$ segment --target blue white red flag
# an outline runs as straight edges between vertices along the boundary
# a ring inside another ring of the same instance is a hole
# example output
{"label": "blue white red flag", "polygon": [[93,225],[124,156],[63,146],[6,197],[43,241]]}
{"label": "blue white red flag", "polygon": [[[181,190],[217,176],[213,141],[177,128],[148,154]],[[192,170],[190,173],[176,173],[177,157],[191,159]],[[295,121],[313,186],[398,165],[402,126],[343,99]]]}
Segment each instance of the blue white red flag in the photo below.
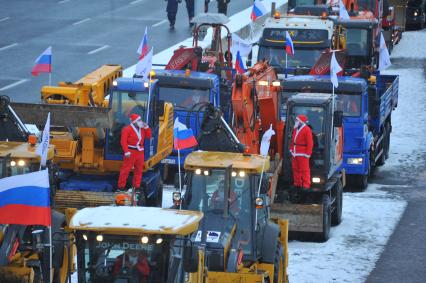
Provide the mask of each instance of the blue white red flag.
{"label": "blue white red flag", "polygon": [[252,10],[250,17],[252,21],[256,21],[257,18],[262,16],[267,13],[265,6],[260,1],[256,0],[253,5]]}
{"label": "blue white red flag", "polygon": [[295,51],[294,53],[294,47],[293,42],[290,35],[288,31],[286,31],[286,53],[289,55],[294,55]]}
{"label": "blue white red flag", "polygon": [[0,224],[40,225],[49,226],[51,225],[50,191],[48,169],[40,171],[0,179]]}
{"label": "blue white red flag", "polygon": [[51,61],[52,57],[52,49],[50,45],[35,61],[35,65],[32,70],[31,72],[33,76],[37,76],[40,73],[51,73],[52,71]]}
{"label": "blue white red flag", "polygon": [[178,150],[183,149],[184,149],[196,146],[198,144],[196,139],[193,133],[192,129],[188,129],[184,124],[180,123],[178,118],[176,118],[174,124],[174,149]]}
{"label": "blue white red flag", "polygon": [[143,59],[148,53],[149,52],[148,45],[148,41],[147,28],[146,26],[144,36],[138,48],[137,52],[139,55],[139,60]]}
{"label": "blue white red flag", "polygon": [[237,72],[237,73],[241,74],[246,72],[242,58],[240,54],[240,51],[237,51],[236,61],[235,64],[235,68]]}

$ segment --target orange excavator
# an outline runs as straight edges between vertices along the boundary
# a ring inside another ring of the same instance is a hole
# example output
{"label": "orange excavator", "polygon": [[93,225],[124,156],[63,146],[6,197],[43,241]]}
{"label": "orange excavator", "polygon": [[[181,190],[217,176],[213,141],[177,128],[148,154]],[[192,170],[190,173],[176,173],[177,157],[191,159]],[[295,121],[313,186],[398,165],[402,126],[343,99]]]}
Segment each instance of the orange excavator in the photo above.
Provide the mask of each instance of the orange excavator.
{"label": "orange excavator", "polygon": [[232,125],[235,133],[240,142],[246,146],[245,151],[248,153],[259,154],[260,148],[261,132],[264,132],[271,127],[276,133],[271,140],[270,151],[271,159],[274,159],[277,153],[282,158],[284,123],[280,117],[280,99],[279,95],[280,89],[280,82],[277,77],[275,70],[271,67],[267,61],[260,61],[243,74],[237,74],[233,86],[231,99],[232,103],[233,114]]}
{"label": "orange excavator", "polygon": [[[224,78],[226,77],[228,80],[232,80],[232,73],[229,71],[232,67],[232,61],[230,49],[231,43],[231,33],[229,29],[225,24],[229,21],[227,17],[222,14],[205,13],[196,16],[192,22],[195,23],[193,42],[193,47],[186,47],[182,46],[175,51],[165,68],[167,70],[186,70],[215,73]],[[207,33],[208,28],[212,28],[212,37],[210,47],[204,49],[199,45],[199,41],[203,39]],[[228,47],[226,51],[223,51],[222,40],[222,28],[227,31],[226,38]],[[228,69],[228,71],[223,70]]]}

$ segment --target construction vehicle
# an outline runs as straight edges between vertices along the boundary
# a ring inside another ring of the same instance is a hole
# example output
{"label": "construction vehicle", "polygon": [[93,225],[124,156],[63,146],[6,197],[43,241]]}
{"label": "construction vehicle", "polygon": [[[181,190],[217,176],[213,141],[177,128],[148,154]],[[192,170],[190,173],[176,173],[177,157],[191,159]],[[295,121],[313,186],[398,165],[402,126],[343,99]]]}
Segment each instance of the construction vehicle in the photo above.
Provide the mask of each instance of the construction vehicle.
{"label": "construction vehicle", "polygon": [[[335,90],[338,110],[343,111],[344,136],[343,157],[343,161],[342,165],[346,173],[349,186],[364,190],[368,183],[368,178],[373,175],[375,167],[383,165],[385,161],[389,156],[390,136],[392,129],[391,118],[393,109],[397,107],[399,79],[397,75],[385,75],[377,74],[371,77],[368,81],[362,78],[339,77],[339,87]],[[329,78],[325,77],[302,77],[287,78],[284,83],[284,93],[304,92],[302,91],[312,92],[331,93],[331,88]]]}
{"label": "construction vehicle", "polygon": [[[181,204],[184,209],[204,212],[204,217],[200,223],[198,231],[191,236],[191,240],[205,256],[200,268],[188,272],[187,282],[206,282],[197,278],[206,278],[210,282],[288,282],[287,273],[288,254],[287,239],[287,221],[280,218],[270,219],[268,210],[269,200],[267,195],[269,188],[269,178],[261,172],[269,170],[269,158],[258,155],[232,152],[196,151],[188,155],[185,161],[186,179],[186,191]],[[174,193],[174,201],[180,201],[179,193]]]}
{"label": "construction vehicle", "polygon": [[[278,12],[274,12],[273,16],[267,19],[265,23],[262,35],[259,41],[258,51],[254,47],[252,56],[258,61],[266,59],[277,71],[280,77],[284,74],[307,74],[314,65],[317,59],[323,51],[332,46],[332,39],[334,31],[334,25],[333,21],[324,17],[299,15],[295,16],[281,16]],[[285,41],[286,31],[288,31],[292,39],[295,51],[293,56],[286,56],[285,48],[286,44]],[[287,70],[286,67],[286,57],[287,59]],[[249,65],[251,64],[249,57]]]}
{"label": "construction vehicle", "polygon": [[406,26],[410,28],[414,27],[415,28],[420,29],[420,30],[424,28],[426,20],[426,1],[422,0],[409,0],[406,2]]}
{"label": "construction vehicle", "polygon": [[[57,184],[58,189],[55,198],[56,206],[63,208],[70,207],[81,208],[89,206],[106,205],[114,202],[114,196],[112,192],[116,187],[117,178],[122,162],[122,151],[120,143],[121,129],[130,122],[128,116],[132,113],[139,114],[149,125],[153,132],[153,138],[145,142],[145,154],[144,173],[142,182],[149,204],[156,205],[161,204],[162,192],[162,184],[160,172],[160,161],[171,153],[173,140],[173,109],[172,104],[159,100],[157,80],[152,80],[148,83],[139,78],[126,78],[116,77],[117,72],[107,72],[111,66],[103,66],[92,74],[101,73],[107,73],[104,77],[99,75],[99,82],[92,81],[90,85],[103,84],[103,90],[110,88],[109,100],[104,100],[101,105],[94,104],[86,105],[70,105],[71,100],[63,95],[57,95],[43,96],[47,103],[38,105],[30,104],[15,103],[14,106],[26,122],[41,125],[45,122],[39,121],[39,113],[51,112],[51,124],[55,126],[63,126],[58,129],[51,127],[51,143],[55,145],[56,151],[54,161],[60,169]],[[59,87],[56,91],[64,90],[69,87]],[[105,98],[106,94],[97,94]],[[113,77],[117,79],[110,82]]]}
{"label": "construction vehicle", "polygon": [[[220,82],[218,75],[193,71],[188,70],[156,70],[156,79],[158,79],[159,99],[172,103],[174,111],[174,119],[178,118],[180,122],[184,124],[193,131],[194,135],[198,136],[200,131],[200,127],[206,105],[211,104],[217,107],[221,107]],[[178,168],[178,151],[173,149],[172,153],[161,161],[164,166],[164,179],[168,179],[174,175]],[[192,150],[192,148],[180,150],[180,160],[182,169],[186,157]]]}
{"label": "construction vehicle", "polygon": [[[192,21],[195,25],[193,35],[193,47],[185,47],[183,46],[176,50],[166,66],[165,67],[166,70],[184,70],[189,69],[193,71],[199,71],[203,72],[216,73],[221,79],[232,80],[232,75],[231,71],[232,67],[232,61],[230,49],[231,43],[231,33],[228,27],[225,25],[229,20],[225,15],[213,13],[203,13],[196,16]],[[207,33],[209,28],[212,28],[212,38],[210,47],[204,49],[199,45],[199,41],[203,40]],[[224,29],[227,33],[226,37],[227,43],[227,51],[223,52],[222,37],[222,29]]]}
{"label": "construction vehicle", "polygon": [[[50,248],[45,244],[49,242],[49,233],[46,227],[35,225],[30,226],[13,224],[5,225],[0,225],[0,282],[55,282],[66,283],[68,273],[72,268],[69,264],[68,256],[70,251],[67,238],[62,228],[66,225],[64,215],[52,209],[52,225],[53,265],[52,279],[50,273]],[[0,178],[4,178],[34,172],[40,170],[40,157],[36,152],[37,137],[33,136],[14,110],[7,96],[0,96]],[[54,181],[55,172],[52,162],[54,155],[54,146],[49,146],[47,153],[47,167],[50,171],[51,185]],[[51,190],[53,196],[54,190]]]}
{"label": "construction vehicle", "polygon": [[[187,282],[185,278],[184,267],[193,265],[197,268],[203,260],[203,254],[195,253],[193,258],[192,251],[197,251],[194,244],[189,237],[198,230],[199,224],[203,216],[201,212],[165,209],[152,207],[121,206],[123,207],[102,206],[93,208],[86,208],[79,211],[69,211],[70,220],[68,228],[75,234],[76,241],[78,278],[78,283],[93,282],[115,282],[180,283]],[[131,256],[137,260],[134,265],[130,260]],[[145,272],[138,271],[136,267]]]}

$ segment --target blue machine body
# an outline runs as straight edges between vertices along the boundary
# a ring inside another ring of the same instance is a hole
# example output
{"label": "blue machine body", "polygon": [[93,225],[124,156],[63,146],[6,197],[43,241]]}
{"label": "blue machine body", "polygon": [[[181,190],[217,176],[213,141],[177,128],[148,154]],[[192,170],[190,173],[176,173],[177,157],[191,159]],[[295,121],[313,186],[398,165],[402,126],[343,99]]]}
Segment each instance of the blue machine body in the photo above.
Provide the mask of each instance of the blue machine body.
{"label": "blue machine body", "polygon": [[[174,110],[174,119],[178,118],[180,122],[184,124],[193,131],[196,138],[199,134],[206,104],[209,103],[217,107],[221,107],[220,79],[217,75],[208,73],[191,71],[188,75],[184,70],[156,70],[156,79],[158,80],[159,94],[159,99],[173,104]],[[177,150],[173,149],[173,152],[166,158],[162,160],[162,164],[168,164],[168,166],[177,167],[179,162]],[[194,150],[193,148],[180,150],[180,164],[183,166],[186,156]]]}
{"label": "blue machine body", "polygon": [[[347,175],[365,175],[369,174],[371,151],[375,151],[375,161],[379,158],[382,153],[382,144],[385,125],[391,122],[391,114],[393,109],[397,106],[398,100],[398,92],[399,78],[395,75],[381,75],[377,72],[376,77],[376,84],[372,84],[368,85],[365,79],[349,77],[338,77],[339,83],[339,87],[335,89],[336,99],[336,110],[343,110],[343,125],[344,135],[343,158],[342,168],[345,169]],[[329,76],[295,76],[284,79],[284,89],[287,96],[297,92],[304,92],[304,90],[309,90],[309,92],[320,92],[331,93],[332,87]],[[350,108],[349,102],[353,102],[356,109],[346,109],[345,104]]]}

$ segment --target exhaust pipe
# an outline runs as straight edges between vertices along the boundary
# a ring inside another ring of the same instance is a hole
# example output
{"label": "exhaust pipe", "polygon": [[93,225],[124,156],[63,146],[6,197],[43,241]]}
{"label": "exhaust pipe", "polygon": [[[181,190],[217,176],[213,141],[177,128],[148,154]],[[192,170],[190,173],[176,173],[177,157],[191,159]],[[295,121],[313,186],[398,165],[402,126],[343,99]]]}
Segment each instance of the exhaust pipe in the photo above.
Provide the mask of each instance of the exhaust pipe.
{"label": "exhaust pipe", "polygon": [[271,14],[270,14],[273,19],[276,9],[276,2],[272,2],[271,5]]}

